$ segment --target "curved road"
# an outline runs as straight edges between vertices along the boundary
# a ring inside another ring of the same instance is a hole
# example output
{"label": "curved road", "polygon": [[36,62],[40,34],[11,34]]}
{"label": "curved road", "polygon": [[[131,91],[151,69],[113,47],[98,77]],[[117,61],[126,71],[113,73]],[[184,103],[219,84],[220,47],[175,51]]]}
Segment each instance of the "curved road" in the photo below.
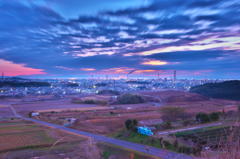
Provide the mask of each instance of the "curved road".
{"label": "curved road", "polygon": [[[116,145],[123,147],[141,152],[146,153],[146,146],[144,145],[134,143],[122,140],[120,140],[99,135],[78,130],[73,129],[62,126],[49,123],[33,119],[29,118],[23,117],[17,114],[17,113],[11,105],[10,103],[9,106],[13,112],[15,116],[20,118],[38,123],[48,126],[63,130],[74,133],[86,136],[87,137],[91,136],[90,137],[99,141],[100,141]],[[148,154],[166,159],[188,159],[193,158],[193,157],[182,154],[180,154],[162,149],[147,146],[149,147],[149,152]]]}

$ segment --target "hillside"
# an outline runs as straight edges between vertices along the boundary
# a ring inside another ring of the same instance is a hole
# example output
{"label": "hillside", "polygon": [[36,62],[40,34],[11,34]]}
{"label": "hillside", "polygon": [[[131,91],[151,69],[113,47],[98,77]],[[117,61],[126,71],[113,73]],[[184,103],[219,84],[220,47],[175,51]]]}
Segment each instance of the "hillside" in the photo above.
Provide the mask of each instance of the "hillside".
{"label": "hillside", "polygon": [[209,100],[209,99],[205,97],[195,93],[184,92],[180,91],[162,91],[158,92],[145,92],[140,94],[144,94],[152,96],[155,96],[160,98],[166,103],[182,102],[197,101],[204,101]]}
{"label": "hillside", "polygon": [[11,87],[47,87],[51,86],[51,84],[46,82],[23,82],[19,83],[11,81],[3,81],[5,82],[0,82],[0,87],[10,86]]}
{"label": "hillside", "polygon": [[202,85],[196,86],[191,88],[189,92],[197,93],[202,95],[208,97],[219,99],[239,100],[240,100],[240,82],[239,80],[235,80],[233,81],[228,81],[220,83],[209,83]]}

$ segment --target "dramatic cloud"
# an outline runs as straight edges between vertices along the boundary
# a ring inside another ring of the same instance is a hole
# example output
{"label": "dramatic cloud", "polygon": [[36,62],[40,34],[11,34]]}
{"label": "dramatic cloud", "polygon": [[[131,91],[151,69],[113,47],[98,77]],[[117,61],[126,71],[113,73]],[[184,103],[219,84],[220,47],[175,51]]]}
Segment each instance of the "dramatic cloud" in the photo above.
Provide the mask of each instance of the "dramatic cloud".
{"label": "dramatic cloud", "polygon": [[[239,78],[238,73],[240,70],[240,38],[240,2],[237,0],[228,1],[222,0],[186,0],[182,1],[176,0],[151,0],[147,1],[143,0],[135,1],[124,0],[120,1],[103,0],[83,1],[72,0],[66,1],[20,1],[11,0],[7,1],[0,1],[0,56],[3,61],[11,61],[15,64],[25,68],[33,69],[37,73],[31,73],[31,75],[35,74],[49,76],[70,77],[74,76],[78,77],[93,74],[105,75],[109,74],[118,76],[127,73],[132,70],[135,70],[131,76],[135,76],[154,75],[161,70],[163,75],[172,74],[172,70],[177,70],[179,75],[185,77],[202,77],[205,73],[214,78]],[[8,65],[5,63],[1,65],[0,70],[5,72]],[[30,75],[27,71],[18,75]],[[212,70],[207,72],[204,70]]]}

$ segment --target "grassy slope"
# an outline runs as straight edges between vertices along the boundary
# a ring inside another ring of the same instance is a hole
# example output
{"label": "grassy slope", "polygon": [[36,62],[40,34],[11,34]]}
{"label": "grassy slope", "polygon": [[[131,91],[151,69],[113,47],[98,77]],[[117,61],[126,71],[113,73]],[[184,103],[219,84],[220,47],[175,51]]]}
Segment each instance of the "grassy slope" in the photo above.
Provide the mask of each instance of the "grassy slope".
{"label": "grassy slope", "polygon": [[[163,148],[162,145],[158,139],[154,138],[154,141],[152,141],[153,137],[144,135],[142,134],[127,130],[128,129],[124,128],[116,132],[109,135],[107,136],[110,137],[115,138],[132,142],[145,145],[159,148]],[[174,151],[177,152],[173,146],[174,145],[169,145],[171,146],[164,147],[168,150]]]}

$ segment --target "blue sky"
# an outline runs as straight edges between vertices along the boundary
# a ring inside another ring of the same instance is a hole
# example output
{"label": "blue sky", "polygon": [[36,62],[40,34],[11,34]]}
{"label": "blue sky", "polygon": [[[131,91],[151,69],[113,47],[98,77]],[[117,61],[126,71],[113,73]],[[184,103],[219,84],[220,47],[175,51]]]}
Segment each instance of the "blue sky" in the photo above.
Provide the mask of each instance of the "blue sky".
{"label": "blue sky", "polygon": [[227,1],[223,0],[160,0],[156,1],[144,0],[90,0],[86,1],[80,0],[28,0],[16,1],[12,0],[0,1],[0,70],[7,76],[42,77],[88,77],[92,75],[96,77],[104,77],[108,74],[111,77],[125,77],[128,72],[135,70],[131,75],[133,77],[156,77],[158,73],[163,77],[168,77],[173,75],[173,70],[177,70],[178,77],[189,78],[231,78],[239,78],[240,66],[240,1],[236,0]]}

